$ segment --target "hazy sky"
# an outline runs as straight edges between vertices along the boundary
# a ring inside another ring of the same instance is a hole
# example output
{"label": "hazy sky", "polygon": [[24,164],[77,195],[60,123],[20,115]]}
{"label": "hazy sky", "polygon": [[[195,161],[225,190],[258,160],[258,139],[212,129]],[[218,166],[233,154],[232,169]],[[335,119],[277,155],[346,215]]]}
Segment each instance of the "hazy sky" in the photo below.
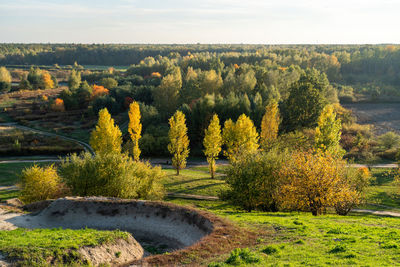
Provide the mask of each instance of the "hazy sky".
{"label": "hazy sky", "polygon": [[117,43],[255,43],[277,44],[298,43],[400,43],[400,1],[396,0],[185,0],[88,0],[84,1],[70,0],[66,1],[58,0],[0,0],[0,42]]}

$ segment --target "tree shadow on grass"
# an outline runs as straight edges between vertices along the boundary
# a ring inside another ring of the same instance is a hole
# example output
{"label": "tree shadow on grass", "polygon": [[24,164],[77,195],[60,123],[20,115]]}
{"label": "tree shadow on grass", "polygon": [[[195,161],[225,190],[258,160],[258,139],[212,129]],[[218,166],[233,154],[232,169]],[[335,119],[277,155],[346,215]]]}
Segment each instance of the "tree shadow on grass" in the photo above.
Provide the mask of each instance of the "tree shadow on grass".
{"label": "tree shadow on grass", "polygon": [[219,186],[224,183],[215,183],[211,184],[208,184],[196,186],[195,187],[182,189],[175,191],[177,193],[191,193],[196,192],[196,191],[205,189],[216,186]]}
{"label": "tree shadow on grass", "polygon": [[173,186],[180,185],[184,184],[197,182],[210,180],[210,178],[199,178],[197,179],[184,180],[168,183],[166,183],[165,186]]}

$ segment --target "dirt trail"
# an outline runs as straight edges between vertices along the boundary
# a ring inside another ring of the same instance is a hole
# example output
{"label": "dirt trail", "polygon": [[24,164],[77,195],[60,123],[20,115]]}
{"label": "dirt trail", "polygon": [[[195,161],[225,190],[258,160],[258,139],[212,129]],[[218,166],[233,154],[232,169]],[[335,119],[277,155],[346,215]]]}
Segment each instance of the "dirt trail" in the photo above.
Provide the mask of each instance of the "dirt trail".
{"label": "dirt trail", "polygon": [[384,216],[396,217],[400,217],[400,212],[386,211],[373,210],[367,209],[353,209],[352,212],[362,213],[366,213],[375,215]]}

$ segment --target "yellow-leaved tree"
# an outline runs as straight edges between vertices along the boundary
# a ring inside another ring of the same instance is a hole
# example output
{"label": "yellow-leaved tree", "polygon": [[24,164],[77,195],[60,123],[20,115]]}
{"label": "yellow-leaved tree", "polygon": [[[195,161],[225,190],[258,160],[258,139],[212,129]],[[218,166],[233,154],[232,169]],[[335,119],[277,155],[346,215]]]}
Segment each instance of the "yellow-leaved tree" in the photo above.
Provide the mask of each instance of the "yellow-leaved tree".
{"label": "yellow-leaved tree", "polygon": [[318,125],[315,132],[315,148],[318,150],[322,150],[323,152],[327,152],[335,156],[342,157],[345,153],[344,149],[340,146],[341,132],[341,128],[342,128],[340,119],[336,119],[336,114],[332,105],[327,105],[323,110],[318,120]]}
{"label": "yellow-leaved tree", "polygon": [[205,131],[205,136],[203,142],[203,144],[205,148],[204,153],[207,158],[207,162],[209,163],[209,168],[212,179],[214,177],[216,169],[216,159],[218,159],[218,156],[221,151],[222,140],[220,122],[218,116],[214,114],[210,123],[208,127]]}
{"label": "yellow-leaved tree", "polygon": [[292,155],[282,166],[280,170],[277,174],[277,178],[281,181],[280,191],[277,195],[281,206],[286,209],[301,210],[308,210],[315,216],[323,213],[327,207],[333,207],[340,203],[351,201],[354,202],[358,196],[358,192],[347,180],[345,172],[346,170],[346,162],[329,154],[321,153],[297,152]]}
{"label": "yellow-leaved tree", "polygon": [[139,105],[136,101],[135,101],[130,104],[128,115],[129,115],[128,133],[129,132],[133,145],[133,152],[132,150],[133,157],[135,161],[139,161],[139,158],[141,151],[139,147],[139,140],[141,137],[142,125],[140,121],[141,117]]}
{"label": "yellow-leaved tree", "polygon": [[114,125],[114,121],[106,108],[99,110],[99,118],[95,130],[92,131],[90,138],[90,144],[94,151],[99,154],[105,154],[113,152],[121,153],[122,134],[118,126]]}
{"label": "yellow-leaved tree", "polygon": [[224,155],[227,156],[230,161],[235,162],[239,158],[242,153],[252,153],[258,150],[258,142],[259,136],[252,120],[244,114],[242,114],[235,123],[230,119],[225,122],[223,132],[223,142],[226,146],[226,150],[224,151]]}
{"label": "yellow-leaved tree", "polygon": [[170,130],[169,131],[169,137],[170,143],[168,144],[168,148],[169,152],[173,155],[172,163],[176,170],[178,176],[180,169],[186,168],[186,160],[189,154],[189,140],[187,134],[187,127],[185,121],[185,115],[180,111],[176,111],[174,115],[169,119]]}
{"label": "yellow-leaved tree", "polygon": [[50,74],[46,71],[42,71],[42,85],[43,89],[47,89],[54,88],[54,84],[55,85],[53,80]]}
{"label": "yellow-leaved tree", "polygon": [[279,113],[278,104],[274,101],[273,101],[266,106],[266,110],[261,122],[260,144],[263,149],[266,150],[270,147],[273,142],[273,141],[277,140],[280,121],[280,117]]}

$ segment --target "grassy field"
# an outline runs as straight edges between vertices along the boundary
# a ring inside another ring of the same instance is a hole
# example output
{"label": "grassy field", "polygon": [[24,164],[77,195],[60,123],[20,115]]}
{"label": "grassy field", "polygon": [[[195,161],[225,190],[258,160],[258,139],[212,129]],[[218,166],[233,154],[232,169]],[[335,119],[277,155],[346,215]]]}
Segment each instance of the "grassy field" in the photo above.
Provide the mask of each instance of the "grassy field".
{"label": "grassy field", "polygon": [[[200,259],[194,255],[190,256],[196,260],[196,264],[215,266],[229,266],[233,265],[250,266],[326,266],[332,265],[345,266],[393,266],[400,265],[400,244],[400,218],[382,217],[367,214],[353,213],[347,216],[338,216],[328,209],[328,214],[316,217],[304,212],[264,212],[254,211],[250,213],[244,212],[224,201],[189,200],[176,198],[167,198],[166,201],[207,210],[232,221],[242,227],[255,231],[258,237],[256,244],[245,249],[222,255],[212,255],[208,258]],[[227,187],[221,175],[212,180],[204,167],[196,167],[183,170],[180,176],[176,176],[174,169],[165,169],[166,176],[162,181],[168,192],[216,196]],[[385,169],[373,169],[374,181],[367,191],[366,202],[373,204],[388,205],[391,209],[399,207],[397,188],[393,173]],[[53,247],[45,247],[44,253],[53,253]],[[226,167],[220,168],[220,173],[224,172]],[[38,240],[35,244],[40,244],[42,236]],[[10,179],[7,183],[13,183]],[[37,250],[37,245],[33,246]]]}
{"label": "grassy field", "polygon": [[395,171],[390,169],[375,168],[370,171],[373,175],[374,179],[366,192],[365,202],[373,205],[369,205],[369,208],[377,209],[390,210],[395,210],[400,211],[400,183],[396,181],[395,176]]}
{"label": "grassy field", "polygon": [[200,195],[209,196],[218,196],[221,191],[222,190],[226,189],[226,184],[221,175],[217,175],[213,180],[210,176],[206,171],[191,169],[186,169],[181,171],[181,175],[177,176],[175,170],[171,169],[165,169],[167,176],[163,179],[163,183],[167,192],[179,193]]}
{"label": "grassy field", "polygon": [[[248,262],[248,266],[328,266],[332,265],[343,266],[396,266],[400,264],[398,240],[400,240],[400,218],[380,217],[370,215],[353,213],[347,216],[342,216],[331,214],[316,217],[304,212],[260,212],[254,211],[249,213],[239,210],[223,201],[205,201],[170,199],[170,201],[178,204],[192,206],[213,212],[220,216],[227,218],[241,226],[255,231],[258,235],[258,244],[249,248],[253,256],[259,259],[259,262]],[[210,266],[228,266],[237,264],[225,264],[230,255],[226,254],[201,262],[205,265],[215,263]],[[247,261],[243,261],[238,264],[243,266]]]}
{"label": "grassy field", "polygon": [[0,231],[0,251],[6,254],[10,257],[18,259],[18,266],[50,266],[61,264],[76,264],[76,266],[81,266],[81,264],[86,264],[85,262],[77,251],[80,247],[87,246],[95,246],[112,242],[114,240],[128,237],[128,233],[119,231],[99,231],[91,229],[74,230],[64,229],[37,229],[33,230],[23,229],[17,229],[10,231]]}

